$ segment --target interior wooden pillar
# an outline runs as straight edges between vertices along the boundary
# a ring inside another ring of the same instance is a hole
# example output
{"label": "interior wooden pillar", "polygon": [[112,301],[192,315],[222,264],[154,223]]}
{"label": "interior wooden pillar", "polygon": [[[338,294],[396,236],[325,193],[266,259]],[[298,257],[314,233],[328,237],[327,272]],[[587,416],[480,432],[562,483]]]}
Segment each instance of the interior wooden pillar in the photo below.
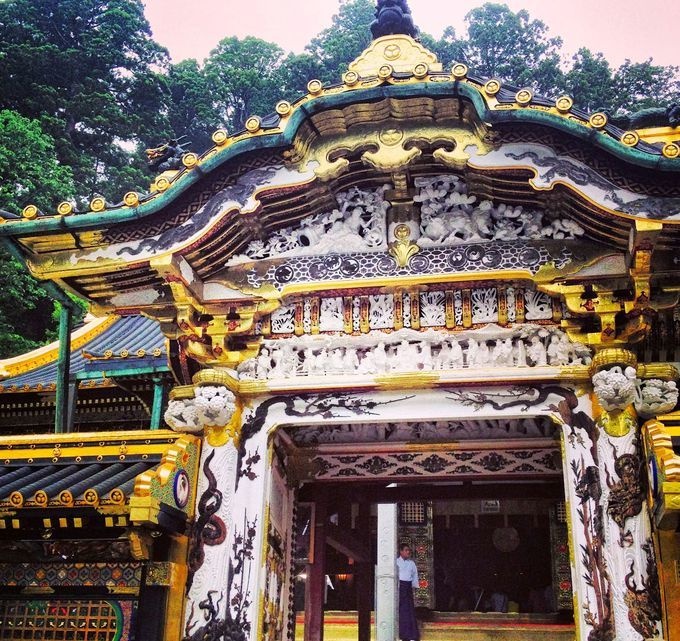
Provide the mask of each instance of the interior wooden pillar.
{"label": "interior wooden pillar", "polygon": [[326,528],[328,512],[328,500],[326,490],[319,492],[315,502],[313,542],[313,562],[307,565],[307,575],[305,587],[305,612],[304,641],[323,641],[324,635],[324,612],[326,581]]}
{"label": "interior wooden pillar", "polygon": [[[357,598],[358,624],[358,641],[371,641],[371,615],[373,604],[371,597],[372,574],[373,564],[369,561],[356,563],[355,581]],[[359,504],[359,509],[356,521],[356,533],[363,534],[365,549],[371,550],[370,539],[370,504],[363,502]]]}

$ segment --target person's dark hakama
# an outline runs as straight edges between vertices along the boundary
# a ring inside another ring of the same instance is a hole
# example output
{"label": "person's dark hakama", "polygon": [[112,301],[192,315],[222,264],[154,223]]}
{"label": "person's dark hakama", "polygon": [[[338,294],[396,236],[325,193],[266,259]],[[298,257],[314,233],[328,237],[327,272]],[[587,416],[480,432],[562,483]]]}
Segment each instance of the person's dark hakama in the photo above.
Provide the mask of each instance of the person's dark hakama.
{"label": "person's dark hakama", "polygon": [[419,641],[420,638],[416,616],[412,583],[409,581],[399,581],[399,638],[405,641]]}

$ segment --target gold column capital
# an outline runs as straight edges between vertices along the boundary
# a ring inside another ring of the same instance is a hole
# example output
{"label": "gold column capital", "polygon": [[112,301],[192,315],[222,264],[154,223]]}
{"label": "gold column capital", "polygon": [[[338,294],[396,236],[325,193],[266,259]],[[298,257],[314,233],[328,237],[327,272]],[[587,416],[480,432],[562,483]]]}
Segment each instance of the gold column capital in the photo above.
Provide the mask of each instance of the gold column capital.
{"label": "gold column capital", "polygon": [[634,352],[629,350],[616,347],[618,348],[605,348],[598,350],[593,359],[590,368],[590,372],[591,376],[607,367],[619,365],[623,368],[630,367],[637,368],[637,357]]}

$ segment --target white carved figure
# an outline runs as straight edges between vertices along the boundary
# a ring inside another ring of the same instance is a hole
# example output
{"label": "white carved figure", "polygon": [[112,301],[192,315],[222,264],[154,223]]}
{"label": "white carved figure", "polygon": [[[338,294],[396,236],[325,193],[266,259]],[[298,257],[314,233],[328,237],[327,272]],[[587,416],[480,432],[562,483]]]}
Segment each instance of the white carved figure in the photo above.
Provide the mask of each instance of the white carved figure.
{"label": "white carved figure", "polygon": [[345,352],[344,367],[344,371],[348,373],[353,373],[357,371],[359,367],[360,363],[358,353],[356,349],[350,348],[346,348]]}
{"label": "white carved figure", "polygon": [[525,342],[522,340],[517,340],[514,345],[515,349],[515,354],[514,358],[517,367],[524,367],[528,366],[526,348]]}
{"label": "white carved figure", "polygon": [[421,331],[404,328],[389,334],[375,331],[359,336],[305,336],[271,339],[265,342],[258,356],[239,365],[238,370],[240,378],[277,379],[300,376],[334,375],[349,374],[382,375],[390,371],[399,372],[455,370],[467,367],[532,367],[589,364],[591,360],[589,348],[579,343],[572,343],[564,332],[554,327],[529,325],[507,328],[488,324],[485,328],[466,330],[455,335],[443,330],[428,329]]}
{"label": "white carved figure", "polygon": [[467,194],[467,185],[460,177],[449,175],[416,178],[415,184],[419,191],[413,199],[421,205],[421,237],[419,241],[420,246],[449,245],[473,241],[554,238],[574,238],[582,235],[585,231],[571,220],[548,216],[538,210],[525,210],[521,207],[483,200],[478,203],[476,197]]}
{"label": "white carved figure", "polygon": [[547,365],[547,354],[545,346],[538,335],[533,335],[531,341],[527,349],[527,354],[529,358],[534,366],[543,366]]}
{"label": "white carved figure", "polygon": [[343,355],[343,351],[340,347],[330,351],[327,368],[330,373],[335,373],[339,374],[344,372],[345,368],[345,363]]}
{"label": "white carved figure", "polygon": [[313,215],[302,220],[295,226],[285,228],[271,234],[266,241],[254,240],[247,246],[243,255],[233,257],[228,264],[232,265],[251,260],[265,259],[279,256],[318,255],[342,252],[360,252],[385,250],[387,246],[385,222],[385,213],[389,205],[383,197],[386,187],[370,190],[363,190],[356,187],[348,191],[339,193],[337,197],[338,207],[330,212]]}
{"label": "white carved figure", "polygon": [[164,414],[164,420],[172,429],[179,432],[196,433],[202,431],[202,426],[198,420],[198,414],[194,403],[194,399],[184,399],[182,400],[170,400]]}
{"label": "white carved figure", "polygon": [[285,376],[285,368],[283,360],[283,355],[281,349],[273,349],[271,355],[271,359],[272,365],[269,374],[272,378],[279,378]]}
{"label": "white carved figure", "polygon": [[504,340],[496,339],[494,347],[491,356],[491,362],[493,366],[513,366],[513,346],[510,338]]}
{"label": "white carved figure", "polygon": [[486,341],[481,341],[478,346],[475,365],[479,365],[481,366],[489,364],[491,354],[488,345]]}
{"label": "white carved figure", "polygon": [[678,402],[678,389],[675,381],[666,381],[658,379],[647,379],[639,382],[637,388],[637,395],[635,401],[635,407],[639,414],[647,418],[670,412],[674,409]]}
{"label": "white carved figure", "polygon": [[227,424],[236,410],[235,397],[233,393],[224,386],[203,386],[196,389],[194,398],[177,400],[171,400],[168,404],[164,417],[167,424],[175,431],[193,433],[198,433],[208,426],[223,426]]}
{"label": "white carved figure", "polygon": [[634,401],[636,396],[636,372],[634,368],[628,367],[624,370],[619,366],[612,366],[614,367],[597,372],[592,378],[595,393],[601,406],[607,411],[611,411],[623,409]]}
{"label": "white carved figure", "polygon": [[476,340],[471,338],[468,342],[467,351],[465,355],[466,360],[466,364],[469,368],[477,364],[477,354],[479,350],[479,345]]}
{"label": "white carved figure", "polygon": [[430,343],[425,341],[423,341],[418,344],[419,350],[419,359],[418,368],[427,371],[431,371],[433,368],[433,364],[432,351]]}
{"label": "white carved figure", "polygon": [[[476,197],[468,194],[466,182],[456,175],[442,175],[433,177],[420,177],[415,180],[417,192],[413,200],[419,204],[421,216],[419,246],[453,245],[473,241],[553,238],[558,239],[572,239],[583,235],[584,230],[572,220],[517,206],[485,200],[478,202]],[[276,231],[265,240],[252,240],[242,255],[232,257],[227,265],[282,256],[321,255],[337,253],[386,251],[387,239],[385,214],[389,206],[383,197],[387,186],[369,190],[356,187],[337,195],[337,208],[307,217],[295,225]]]}
{"label": "white carved figure", "polygon": [[417,356],[414,349],[407,340],[401,340],[396,349],[396,358],[392,359],[394,360],[393,371],[412,371],[417,368],[416,365],[416,360]]}
{"label": "white carved figure", "polygon": [[569,352],[564,350],[564,345],[558,335],[554,334],[550,338],[547,349],[547,357],[549,365],[566,365],[569,361]]}
{"label": "white carved figure", "polygon": [[311,348],[303,349],[303,353],[304,359],[301,368],[301,372],[306,375],[311,375],[316,373],[316,358]]}
{"label": "white carved figure", "polygon": [[464,365],[464,355],[463,350],[459,342],[454,338],[451,339],[450,366],[454,368],[462,368]]}
{"label": "white carved figure", "polygon": [[270,352],[267,348],[263,348],[257,358],[257,362],[256,373],[258,379],[264,379],[268,377],[272,367],[272,360]]}
{"label": "white carved figure", "polygon": [[199,422],[204,426],[223,426],[227,424],[236,410],[235,397],[233,393],[224,386],[202,386],[195,389],[195,405]]}
{"label": "white carved figure", "polygon": [[376,373],[381,374],[387,372],[389,367],[388,360],[388,356],[386,350],[385,344],[383,342],[379,342],[374,351],[373,354],[375,365],[375,369]]}

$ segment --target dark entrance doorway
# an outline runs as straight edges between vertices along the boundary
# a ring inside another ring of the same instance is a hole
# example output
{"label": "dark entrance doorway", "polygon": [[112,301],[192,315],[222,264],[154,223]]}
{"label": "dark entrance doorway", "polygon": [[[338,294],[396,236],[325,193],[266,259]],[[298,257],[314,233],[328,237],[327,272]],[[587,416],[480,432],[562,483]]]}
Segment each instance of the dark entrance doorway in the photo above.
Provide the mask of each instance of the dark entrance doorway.
{"label": "dark entrance doorway", "polygon": [[[564,542],[556,540],[555,525],[563,493],[561,480],[543,480],[533,481],[471,481],[428,484],[345,483],[339,484],[308,483],[301,488],[298,495],[299,505],[313,506],[311,541],[298,533],[298,538],[313,547],[313,563],[298,566],[296,607],[298,627],[306,623],[304,638],[297,629],[296,637],[312,641],[355,638],[361,641],[370,641],[374,599],[374,571],[377,555],[377,527],[375,506],[379,503],[428,504],[430,523],[430,570],[421,575],[431,594],[430,607],[419,610],[423,625],[423,639],[438,638],[447,625],[458,626],[472,619],[489,626],[512,619],[530,627],[534,621],[537,632],[564,622],[564,633],[573,633],[570,612],[559,612],[558,544],[566,547],[566,526],[563,526]],[[402,522],[399,526],[401,538],[414,535]],[[551,628],[552,638],[559,638]]]}

